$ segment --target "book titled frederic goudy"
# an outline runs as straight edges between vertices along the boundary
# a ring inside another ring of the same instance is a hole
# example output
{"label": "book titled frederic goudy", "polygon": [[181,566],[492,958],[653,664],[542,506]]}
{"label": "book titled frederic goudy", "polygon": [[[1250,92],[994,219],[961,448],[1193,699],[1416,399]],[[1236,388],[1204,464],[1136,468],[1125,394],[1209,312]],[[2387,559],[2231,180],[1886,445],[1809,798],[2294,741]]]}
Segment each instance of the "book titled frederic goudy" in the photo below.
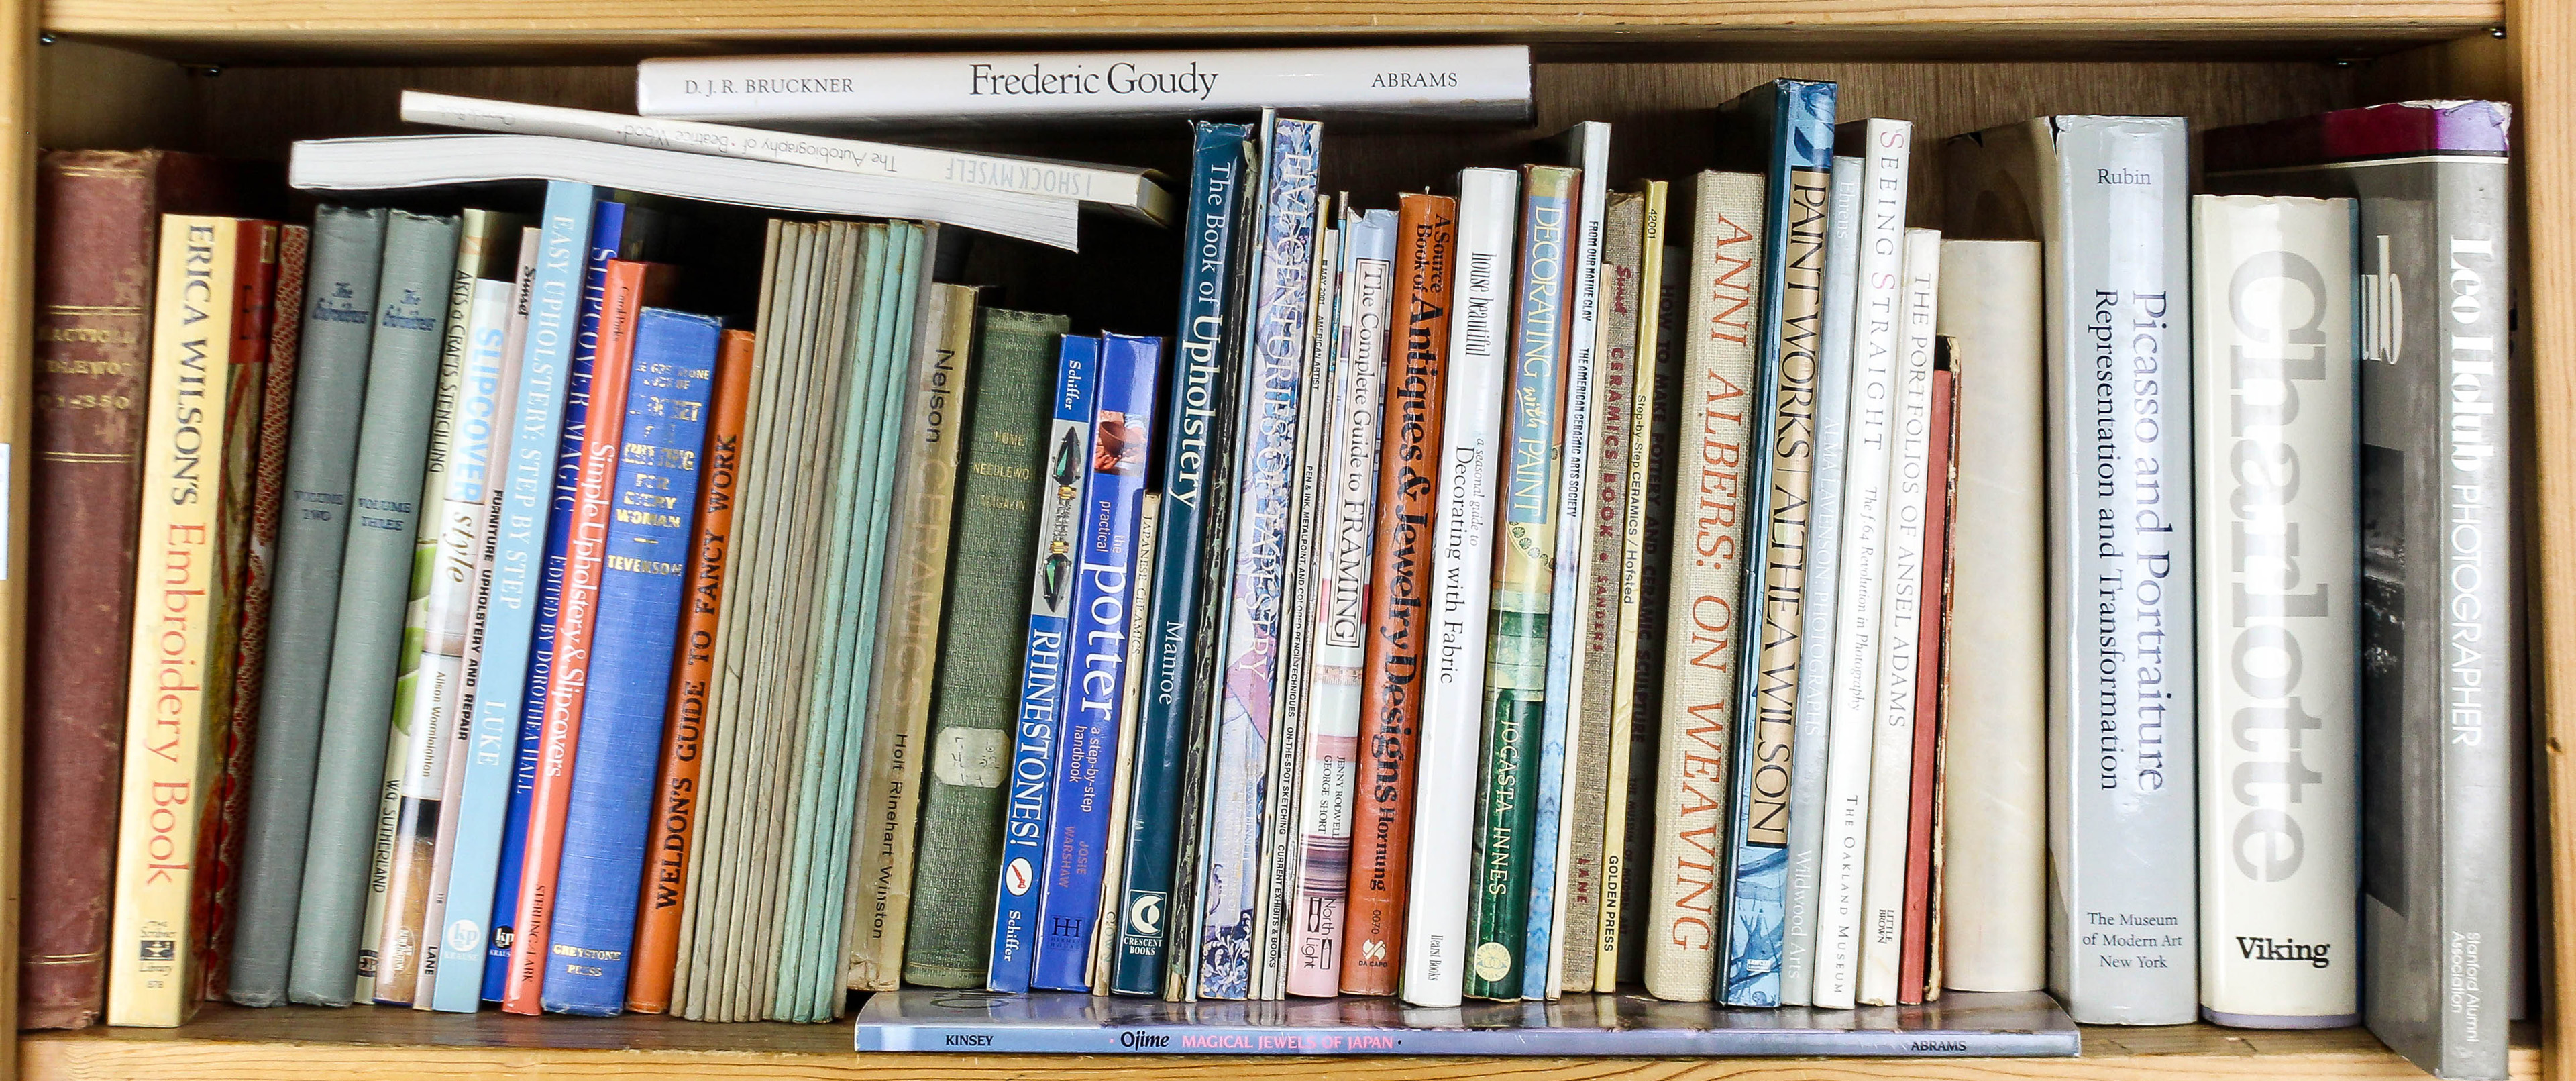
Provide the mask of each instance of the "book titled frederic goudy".
{"label": "book titled frederic goudy", "polygon": [[1307,114],[1400,114],[1409,121],[1440,117],[1524,124],[1532,117],[1530,56],[1526,45],[979,54],[969,53],[654,58],[637,65],[637,112],[648,117],[879,127],[1091,118],[1145,119],[1272,107]]}

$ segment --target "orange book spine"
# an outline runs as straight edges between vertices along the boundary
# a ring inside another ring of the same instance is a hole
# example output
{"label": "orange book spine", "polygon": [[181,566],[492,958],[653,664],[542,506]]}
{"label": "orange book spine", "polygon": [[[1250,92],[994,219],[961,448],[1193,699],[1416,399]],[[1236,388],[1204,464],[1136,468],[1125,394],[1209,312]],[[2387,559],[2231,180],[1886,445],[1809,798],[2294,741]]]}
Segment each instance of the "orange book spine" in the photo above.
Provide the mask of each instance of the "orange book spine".
{"label": "orange book spine", "polygon": [[723,334],[717,362],[704,473],[697,512],[698,530],[663,753],[655,790],[659,795],[647,852],[648,861],[631,956],[627,1011],[663,1014],[669,1007],[701,769],[700,752],[715,664],[714,652],[732,532],[737,473],[752,384],[755,337],[737,329]]}
{"label": "orange book spine", "polygon": [[1937,762],[1940,745],[1942,692],[1946,684],[1944,660],[1948,621],[1956,426],[1956,375],[1944,351],[1937,354],[1932,383],[1929,468],[1927,472],[1922,612],[1918,642],[1918,659],[1902,935],[1903,949],[1899,965],[1898,1004],[1919,1005],[1926,1001],[1934,911],[1934,812],[1939,803]]}
{"label": "orange book spine", "polygon": [[537,775],[531,798],[515,936],[503,992],[503,1010],[530,1015],[541,1013],[542,981],[582,708],[596,605],[630,376],[633,327],[657,265],[613,259],[608,263],[594,355],[588,413],[565,576]]}
{"label": "orange book spine", "polygon": [[1375,587],[1371,592],[1360,735],[1363,758],[1352,819],[1348,926],[1342,962],[1342,990],[1353,995],[1391,995],[1397,992],[1407,896],[1414,764],[1423,689],[1420,682],[1429,627],[1429,556],[1438,477],[1456,216],[1456,199],[1408,192],[1398,200],[1398,256],[1405,287],[1402,360],[1389,379],[1377,505]]}

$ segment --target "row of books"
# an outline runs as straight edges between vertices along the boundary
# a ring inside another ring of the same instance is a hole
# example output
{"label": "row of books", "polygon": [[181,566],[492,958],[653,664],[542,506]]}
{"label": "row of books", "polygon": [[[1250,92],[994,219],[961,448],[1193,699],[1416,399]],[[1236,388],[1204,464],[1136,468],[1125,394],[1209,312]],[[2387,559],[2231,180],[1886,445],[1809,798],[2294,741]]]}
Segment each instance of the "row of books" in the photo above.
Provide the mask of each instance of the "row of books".
{"label": "row of books", "polygon": [[[2207,134],[2209,184],[2260,196],[2188,196],[2187,131],[2177,118],[2053,117],[1949,140],[1944,233],[1906,227],[1913,132],[1900,120],[1836,121],[1832,84],[1778,80],[1717,110],[1718,155],[1677,206],[1663,181],[1614,192],[1610,126],[1579,124],[1521,170],[1481,169],[1374,211],[1326,188],[1322,124],[1198,122],[1187,184],[1169,204],[1185,260],[1172,338],[1087,333],[960,283],[965,225],[1057,243],[1051,203],[940,206],[939,222],[755,221],[555,178],[535,215],[325,206],[311,228],[175,213],[190,158],[151,156],[107,262],[158,271],[151,291],[48,300],[47,376],[120,376],[149,391],[126,403],[57,392],[39,405],[141,463],[129,485],[66,486],[82,450],[46,458],[38,502],[131,529],[113,641],[86,640],[126,730],[108,987],[112,1022],[175,1024],[198,998],[818,1021],[901,983],[1214,1000],[1390,993],[1424,1006],[1643,987],[1664,1000],[1834,1008],[2046,986],[2087,1023],[2370,1024],[2394,1046],[2451,1077],[2502,1072],[2502,1009],[2521,968],[2512,790],[2521,740],[2511,559],[2502,107],[2414,103]],[[327,190],[442,175],[437,138],[300,144],[293,175]],[[550,112],[560,143],[609,138],[597,113]],[[2479,944],[2468,1001],[2441,993],[2462,941]],[[80,320],[149,311],[150,348]],[[63,154],[46,174],[64,192],[112,163]],[[40,584],[98,574],[57,546]],[[732,154],[712,134],[669,159]]]}

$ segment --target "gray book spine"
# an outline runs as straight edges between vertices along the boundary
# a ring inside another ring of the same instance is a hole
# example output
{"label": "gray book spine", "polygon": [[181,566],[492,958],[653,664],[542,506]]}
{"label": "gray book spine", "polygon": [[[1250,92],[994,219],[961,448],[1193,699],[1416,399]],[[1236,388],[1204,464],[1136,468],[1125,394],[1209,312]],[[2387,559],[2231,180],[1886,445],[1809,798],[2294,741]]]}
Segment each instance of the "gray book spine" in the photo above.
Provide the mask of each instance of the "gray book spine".
{"label": "gray book spine", "polygon": [[[2178,1024],[2197,1017],[2197,956],[2191,432],[2187,135],[2182,118],[2057,116],[1959,138],[1952,143],[1950,226],[1973,238],[2043,240],[2047,364],[2051,367],[2047,456],[2052,557],[2049,573],[2050,985],[2080,1024]],[[2008,221],[2017,207],[2034,208],[2037,221]]]}
{"label": "gray book spine", "polygon": [[316,214],[286,471],[287,505],[281,517],[266,666],[244,823],[236,927],[228,995],[239,1005],[270,1006],[285,1001],[337,603],[360,410],[367,386],[369,353],[386,211],[323,206]]}
{"label": "gray book spine", "polygon": [[1842,483],[1846,450],[1861,226],[1863,158],[1848,156],[1834,158],[1824,256],[1822,318],[1814,410],[1815,428],[1807,550],[1806,590],[1794,725],[1783,957],[1781,1004],[1801,1007],[1810,1003],[1818,916],[1820,854],[1825,816],[1825,788],[1840,558]]}
{"label": "gray book spine", "polygon": [[352,522],[344,550],[320,735],[316,773],[288,989],[293,1002],[346,1006],[356,985],[363,913],[418,518],[418,507],[459,231],[458,219],[392,211],[387,222],[367,378],[348,507]]}

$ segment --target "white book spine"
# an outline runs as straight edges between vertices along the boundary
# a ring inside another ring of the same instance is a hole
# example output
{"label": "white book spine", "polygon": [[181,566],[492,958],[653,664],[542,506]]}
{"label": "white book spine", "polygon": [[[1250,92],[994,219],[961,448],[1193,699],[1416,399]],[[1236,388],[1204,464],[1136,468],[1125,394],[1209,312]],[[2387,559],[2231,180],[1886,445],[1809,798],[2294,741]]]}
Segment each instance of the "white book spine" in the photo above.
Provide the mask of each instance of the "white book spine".
{"label": "white book spine", "polygon": [[1863,887],[1878,690],[1880,611],[1886,586],[1883,570],[1896,364],[1899,349],[1911,124],[1899,121],[1871,121],[1863,168],[1863,220],[1856,283],[1851,392],[1847,410],[1832,691],[1830,708],[1811,1005],[1848,1009],[1858,1002]]}
{"label": "white book spine", "polygon": [[2035,991],[2045,986],[2046,694],[2044,669],[2029,663],[2046,650],[2041,251],[2037,241],[1943,241],[1940,334],[1957,342],[1956,508],[1952,544],[1952,625],[1946,664],[1950,686],[1943,719],[1941,969],[1946,987],[1966,991]]}
{"label": "white book spine", "polygon": [[1402,985],[1402,1000],[1419,1007],[1457,1007],[1462,1003],[1469,939],[1466,926],[1476,788],[1481,770],[1481,726],[1494,534],[1494,497],[1501,475],[1503,399],[1520,179],[1508,169],[1471,168],[1460,172],[1457,244],[1432,567],[1429,669],[1420,724]]}
{"label": "white book spine", "polygon": [[2345,199],[2203,195],[2193,200],[2197,504],[2200,715],[2214,721],[2200,731],[2201,1008],[2213,1022],[2257,1027],[2331,1027],[2358,1023],[2356,697],[2358,533],[2354,204]]}
{"label": "white book spine", "polygon": [[1144,119],[1274,108],[1299,112],[1377,112],[1525,123],[1531,112],[1531,55],[1524,45],[1032,53],[940,53],[659,58],[637,65],[637,111],[644,116],[879,126],[1020,122],[1073,117]]}

